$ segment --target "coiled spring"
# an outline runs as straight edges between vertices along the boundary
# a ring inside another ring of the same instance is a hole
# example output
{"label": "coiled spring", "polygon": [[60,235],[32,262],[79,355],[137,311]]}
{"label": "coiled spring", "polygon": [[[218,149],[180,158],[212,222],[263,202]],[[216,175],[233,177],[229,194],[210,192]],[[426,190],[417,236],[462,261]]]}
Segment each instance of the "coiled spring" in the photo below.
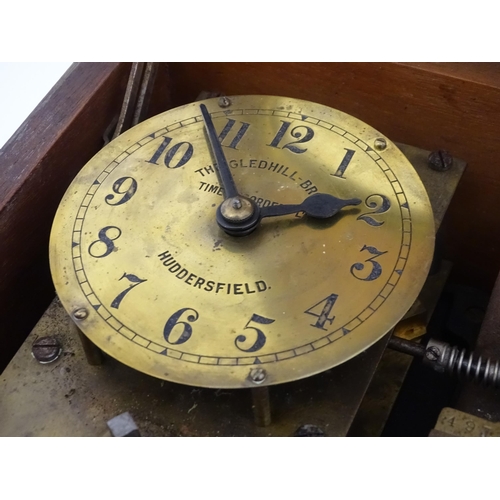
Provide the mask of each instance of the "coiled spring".
{"label": "coiled spring", "polygon": [[466,349],[460,349],[456,346],[452,347],[450,345],[448,355],[443,360],[442,365],[448,373],[460,379],[474,382],[486,386],[500,387],[500,361],[493,361],[489,358],[484,359],[480,356],[476,357],[471,351],[468,355]]}

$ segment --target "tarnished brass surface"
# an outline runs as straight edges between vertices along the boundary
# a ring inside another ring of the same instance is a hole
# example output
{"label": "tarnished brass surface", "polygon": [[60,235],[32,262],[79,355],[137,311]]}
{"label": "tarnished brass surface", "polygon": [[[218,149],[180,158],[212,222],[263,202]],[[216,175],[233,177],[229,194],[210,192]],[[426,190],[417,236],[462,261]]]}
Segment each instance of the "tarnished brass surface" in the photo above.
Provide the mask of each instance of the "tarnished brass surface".
{"label": "tarnished brass surface", "polygon": [[[446,407],[441,412],[436,423],[434,431],[441,433],[457,437],[500,437],[500,422],[493,422],[452,408]],[[435,433],[432,435],[440,435]]]}
{"label": "tarnished brass surface", "polygon": [[[131,367],[159,378],[196,386],[220,388],[253,387],[249,374],[257,366],[266,370],[265,386],[307,377],[347,361],[380,339],[406,312],[416,298],[429,269],[434,243],[434,221],[427,194],[412,166],[395,145],[388,140],[386,150],[374,151],[374,140],[384,136],[357,119],[318,104],[283,97],[231,97],[232,105],[222,111],[216,98],[205,101],[220,135],[235,120],[222,142],[239,191],[262,204],[298,203],[314,192],[326,192],[341,198],[362,198],[360,207],[346,209],[331,219],[319,221],[297,215],[266,219],[253,234],[237,238],[226,235],[215,221],[216,208],[223,200],[213,165],[198,102],[186,105],[145,121],[114,140],[84,167],[64,196],[53,225],[50,247],[51,268],[57,292],[69,314],[85,308],[89,315],[76,321],[80,329],[102,350]],[[240,139],[237,135],[244,123],[249,124]]]}

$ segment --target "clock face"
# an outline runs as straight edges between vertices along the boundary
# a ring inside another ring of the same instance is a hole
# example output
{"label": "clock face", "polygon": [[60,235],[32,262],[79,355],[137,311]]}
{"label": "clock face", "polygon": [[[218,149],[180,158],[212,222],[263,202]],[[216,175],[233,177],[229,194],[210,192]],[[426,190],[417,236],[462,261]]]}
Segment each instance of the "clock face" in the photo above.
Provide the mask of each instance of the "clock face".
{"label": "clock face", "polygon": [[221,109],[218,99],[202,101],[208,108],[240,194],[250,198],[260,207],[299,203],[314,193],[327,193],[343,199],[359,198],[360,205],[346,207],[330,219],[313,219],[301,213],[263,219],[255,231],[245,237],[228,236],[216,223],[216,210],[224,199],[198,102],[160,114],[127,131],[103,149],[82,170],[64,195],[53,225],[50,246],[50,259],[55,288],[65,308],[90,340],[119,361],[158,378],[191,385],[219,388],[253,387],[255,378],[265,386],[310,376],[348,360],[380,339],[409,310],[426,278],[433,252],[434,236],[433,217],[427,195],[414,169],[393,143],[366,124],[346,114],[318,104],[280,97],[247,96],[231,98],[231,105]]}

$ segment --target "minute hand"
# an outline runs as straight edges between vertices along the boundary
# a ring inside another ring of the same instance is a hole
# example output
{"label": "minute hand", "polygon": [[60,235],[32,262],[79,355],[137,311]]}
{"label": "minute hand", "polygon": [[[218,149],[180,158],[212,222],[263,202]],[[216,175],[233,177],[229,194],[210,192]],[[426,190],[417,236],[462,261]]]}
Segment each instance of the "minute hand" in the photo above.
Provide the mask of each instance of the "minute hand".
{"label": "minute hand", "polygon": [[226,199],[238,196],[239,194],[223,151],[220,143],[212,120],[209,112],[204,104],[200,104],[200,107],[213,154],[214,154],[217,167],[224,192],[225,198]]}
{"label": "minute hand", "polygon": [[261,218],[267,217],[280,216],[303,211],[309,216],[317,218],[327,218],[331,217],[337,213],[343,208],[347,206],[359,205],[362,201],[356,198],[344,200],[325,193],[315,193],[307,198],[300,204],[290,204],[269,206],[261,208]]}

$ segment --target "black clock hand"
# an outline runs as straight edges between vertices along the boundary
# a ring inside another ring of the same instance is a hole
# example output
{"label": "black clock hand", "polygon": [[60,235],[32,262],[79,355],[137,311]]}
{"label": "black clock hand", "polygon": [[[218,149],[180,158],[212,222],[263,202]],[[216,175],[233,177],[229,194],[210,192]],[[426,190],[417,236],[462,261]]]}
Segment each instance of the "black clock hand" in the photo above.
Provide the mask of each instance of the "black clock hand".
{"label": "black clock hand", "polygon": [[252,216],[246,219],[226,218],[221,214],[221,206],[224,211],[224,205],[229,205],[235,199],[229,199],[224,201],[219,208],[217,212],[217,221],[220,227],[229,234],[235,236],[244,236],[254,231],[263,217],[272,217],[285,215],[303,211],[309,216],[317,218],[328,218],[333,216],[346,206],[359,205],[362,201],[356,198],[344,200],[325,193],[315,193],[307,198],[300,204],[293,204],[277,205],[261,208],[257,207]]}
{"label": "black clock hand", "polygon": [[356,198],[343,200],[328,194],[322,193],[315,193],[307,198],[300,204],[289,204],[264,207],[260,208],[261,218],[285,215],[303,211],[309,216],[316,218],[328,218],[333,216],[346,206],[359,205],[362,201]]}
{"label": "black clock hand", "polygon": [[225,199],[231,198],[239,196],[239,194],[223,151],[220,143],[212,120],[209,112],[204,104],[200,104],[200,108],[203,117],[211,148],[215,158],[217,169],[219,173],[220,179],[224,192]]}

